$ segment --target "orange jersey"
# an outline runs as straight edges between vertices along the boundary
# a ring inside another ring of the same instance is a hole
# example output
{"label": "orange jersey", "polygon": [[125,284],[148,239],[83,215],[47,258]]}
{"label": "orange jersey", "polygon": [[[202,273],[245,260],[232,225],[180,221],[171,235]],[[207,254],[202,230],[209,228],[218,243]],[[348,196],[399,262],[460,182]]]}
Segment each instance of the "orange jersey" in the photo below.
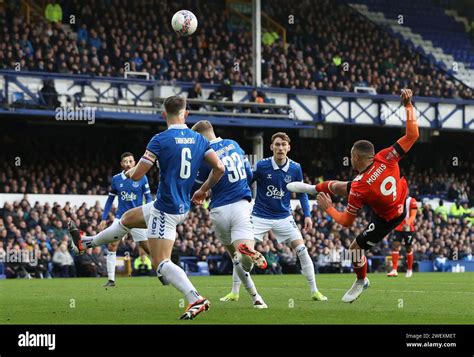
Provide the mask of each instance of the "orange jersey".
{"label": "orange jersey", "polygon": [[403,213],[405,200],[408,192],[408,187],[405,178],[400,178],[400,172],[398,163],[404,153],[403,149],[396,143],[392,146],[382,150],[375,155],[373,163],[366,170],[355,177],[351,184],[348,200],[347,212],[355,216],[358,210],[365,204],[371,207],[376,215],[387,221],[393,220],[398,217]]}
{"label": "orange jersey", "polygon": [[[397,231],[404,231],[404,225],[408,223],[412,210],[418,210],[417,201],[413,198],[409,196],[406,199],[405,203],[406,211],[406,216],[404,220],[394,229]],[[408,231],[413,232],[414,230],[414,222],[410,222],[410,230]]]}

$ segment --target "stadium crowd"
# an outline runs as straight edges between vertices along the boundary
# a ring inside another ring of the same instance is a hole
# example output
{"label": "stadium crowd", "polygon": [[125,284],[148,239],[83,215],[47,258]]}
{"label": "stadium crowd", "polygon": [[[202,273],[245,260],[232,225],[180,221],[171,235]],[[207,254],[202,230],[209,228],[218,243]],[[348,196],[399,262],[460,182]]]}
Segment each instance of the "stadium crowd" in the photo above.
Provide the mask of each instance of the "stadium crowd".
{"label": "stadium crowd", "polygon": [[[38,204],[31,205],[24,199],[13,203],[6,202],[0,210],[0,255],[6,263],[6,273],[8,277],[37,277],[106,276],[106,269],[104,253],[100,247],[88,250],[86,254],[73,258],[69,252],[68,240],[66,226],[69,219],[75,220],[86,235],[96,235],[102,211],[100,204],[88,208],[85,203],[79,207],[73,207],[68,202],[62,207],[58,204]],[[474,230],[473,226],[474,220],[469,209],[453,212],[440,209],[433,210],[429,205],[425,205],[419,210],[415,225],[416,237],[413,244],[416,261],[441,257],[472,260]],[[314,225],[312,231],[302,232],[310,253],[318,272],[337,272],[350,271],[350,262],[344,260],[344,253],[353,237],[359,234],[368,223],[368,213],[362,210],[352,228],[344,228],[336,223],[327,215],[313,206],[311,213]],[[216,236],[212,226],[208,210],[202,207],[194,207],[183,225],[178,226],[173,258],[178,261],[180,257],[196,257],[198,261],[208,261],[210,274],[226,274],[232,272],[232,264],[222,245]],[[261,244],[257,244],[257,249],[263,253],[269,264],[268,270],[256,273],[297,273],[299,269],[296,254],[285,245],[277,243],[271,231]],[[128,237],[119,247],[118,255],[128,254],[135,262],[143,256],[132,239]],[[371,256],[387,255],[391,252],[388,236],[367,254]],[[304,226],[301,207],[295,209],[295,220],[300,228]],[[26,258],[16,262],[9,261],[6,257],[21,251]],[[338,202],[337,207],[342,209],[342,203]],[[108,216],[112,220],[114,211]]]}
{"label": "stadium crowd", "polygon": [[[176,38],[169,25],[169,17],[161,14],[171,14],[183,7],[183,2],[155,0],[144,2],[128,0],[72,0],[59,2],[62,12],[46,14],[50,22],[28,25],[22,16],[17,2],[9,1],[6,12],[0,16],[0,68],[105,76],[123,76],[125,70],[149,73],[155,79],[167,81],[191,81],[205,83],[224,83],[228,81],[235,85],[252,85],[251,37],[249,30],[225,9],[225,2],[210,0],[189,4],[199,18],[199,29],[189,38]],[[263,1],[263,10],[286,28],[288,45],[284,45],[281,37],[273,32],[263,33],[262,69],[263,85],[268,86],[303,89],[343,91],[354,91],[355,87],[373,87],[380,94],[398,94],[400,89],[408,86],[414,89],[414,96],[428,96],[472,99],[472,90],[452,78],[422,55],[418,53],[344,4],[336,4],[327,0],[289,2],[282,0]],[[74,36],[62,28],[60,23],[70,23]]]}

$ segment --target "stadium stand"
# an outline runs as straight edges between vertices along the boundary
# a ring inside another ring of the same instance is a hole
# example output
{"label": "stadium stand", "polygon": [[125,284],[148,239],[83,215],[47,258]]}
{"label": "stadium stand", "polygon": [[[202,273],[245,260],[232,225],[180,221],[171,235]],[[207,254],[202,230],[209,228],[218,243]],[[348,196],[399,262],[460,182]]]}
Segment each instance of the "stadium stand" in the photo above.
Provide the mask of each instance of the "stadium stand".
{"label": "stadium stand", "polygon": [[[252,84],[251,63],[251,43],[248,31],[225,27],[232,22],[223,2],[213,1],[200,2],[196,7],[197,17],[206,19],[199,27],[197,35],[173,42],[168,22],[158,13],[176,10],[178,5],[172,1],[150,1],[142,3],[127,0],[103,1],[75,1],[69,2],[63,10],[65,19],[75,15],[75,24],[44,23],[40,26],[28,26],[18,10],[12,9],[12,18],[0,15],[1,32],[0,55],[0,68],[106,76],[123,76],[126,71],[145,72],[155,79],[169,81],[195,81],[205,83],[222,83],[226,78],[236,85],[248,85]],[[318,0],[309,7],[307,1],[294,3],[279,1],[265,1],[262,8],[277,21],[284,24],[288,23],[288,14],[294,14],[296,21],[293,26],[288,26],[287,36],[292,43],[285,49],[281,38],[263,47],[263,82],[265,86],[305,89],[344,91],[354,91],[355,87],[373,87],[380,94],[396,94],[407,85],[413,86],[415,95],[472,99],[471,89],[452,78],[448,73],[432,64],[425,55],[413,52],[402,41],[361,16],[345,4],[335,4],[326,0]],[[365,33],[372,33],[368,39]]]}
{"label": "stadium stand", "polygon": [[388,25],[392,30],[414,46],[422,50],[424,54],[430,57],[452,75],[472,88],[474,84],[474,49],[472,39],[466,31],[466,26],[461,22],[459,17],[449,8],[452,2],[446,1],[435,3],[429,0],[418,1],[415,6],[408,0],[393,2],[382,0],[365,0],[361,1],[354,1],[352,5],[365,16],[379,24]]}
{"label": "stadium stand", "polygon": [[[32,206],[25,200],[19,202],[7,203],[0,209],[0,256],[4,256],[14,250],[20,249],[31,252],[37,257],[40,264],[34,265],[26,261],[19,263],[6,263],[6,277],[68,277],[77,275],[82,276],[104,276],[104,268],[103,255],[100,249],[89,250],[86,256],[75,257],[75,269],[67,250],[67,232],[65,226],[69,217],[78,217],[86,234],[95,234],[103,208],[96,206],[88,208],[85,204],[80,207],[73,207],[69,204],[63,205],[36,204]],[[449,215],[445,217],[440,213],[436,213],[428,204],[419,209],[415,227],[416,235],[413,246],[416,261],[432,260],[441,255],[450,259],[461,260],[472,260],[472,220],[469,209],[459,216]],[[173,257],[178,260],[182,258],[198,262],[207,262],[210,274],[226,274],[232,271],[232,267],[222,245],[215,235],[207,209],[194,207],[185,223],[178,227]],[[350,271],[350,263],[333,259],[329,262],[328,254],[343,254],[350,244],[351,238],[359,233],[368,223],[368,213],[364,212],[358,217],[354,226],[343,229],[325,214],[313,207],[312,214],[314,229],[303,234],[313,261],[320,272],[341,272]],[[257,248],[269,261],[270,268],[264,273],[294,273],[298,272],[296,255],[286,245],[278,244],[271,232]],[[119,249],[119,255],[127,252],[135,260],[140,254],[136,245],[129,237]],[[391,249],[387,237],[369,255],[376,258],[389,254]],[[304,225],[302,210],[298,207],[295,212],[295,220],[300,228]],[[385,270],[385,264],[375,264],[375,259],[371,270]],[[91,269],[92,261],[95,267]]]}

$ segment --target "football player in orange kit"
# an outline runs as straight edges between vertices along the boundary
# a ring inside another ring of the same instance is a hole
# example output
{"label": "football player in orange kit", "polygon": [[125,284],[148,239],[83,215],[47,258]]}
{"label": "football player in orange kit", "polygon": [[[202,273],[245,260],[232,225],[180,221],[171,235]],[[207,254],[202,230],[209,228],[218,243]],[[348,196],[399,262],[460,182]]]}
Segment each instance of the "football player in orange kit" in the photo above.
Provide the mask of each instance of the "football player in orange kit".
{"label": "football player in orange kit", "polygon": [[395,228],[394,235],[394,239],[392,245],[392,271],[386,275],[389,277],[394,277],[398,276],[398,272],[397,272],[400,247],[402,240],[405,242],[407,266],[406,278],[410,278],[412,275],[413,257],[412,242],[414,231],[414,222],[418,209],[417,202],[413,197],[408,196],[405,203],[407,214],[404,220]]}
{"label": "football player in orange kit", "polygon": [[[375,154],[374,146],[371,142],[364,140],[356,141],[351,150],[351,167],[359,174],[351,181],[325,181],[315,186],[299,182],[292,182],[287,185],[287,189],[294,192],[302,192],[310,194],[318,194],[317,198],[318,206],[325,211],[338,223],[346,227],[350,226],[354,221],[358,211],[364,204],[370,206],[373,213],[369,224],[363,231],[351,244],[349,250],[354,270],[357,276],[356,281],[343,297],[343,301],[349,303],[355,301],[364,290],[369,287],[369,281],[366,276],[367,268],[367,260],[363,252],[374,246],[402,222],[406,216],[405,202],[408,192],[408,186],[405,178],[401,177],[398,162],[411,148],[419,136],[418,126],[413,106],[411,102],[412,92],[409,88],[401,91],[401,99],[406,111],[406,134],[391,146],[382,150]],[[336,194],[348,198],[348,205],[344,212],[337,211],[333,205],[330,194]]]}

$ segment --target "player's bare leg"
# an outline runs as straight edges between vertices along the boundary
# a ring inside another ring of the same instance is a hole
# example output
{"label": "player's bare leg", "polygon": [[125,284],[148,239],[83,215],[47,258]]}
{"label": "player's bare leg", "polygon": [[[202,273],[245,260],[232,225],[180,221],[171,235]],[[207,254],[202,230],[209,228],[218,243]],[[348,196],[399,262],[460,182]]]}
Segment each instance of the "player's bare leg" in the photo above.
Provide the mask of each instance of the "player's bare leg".
{"label": "player's bare leg", "polygon": [[116,286],[115,282],[115,278],[116,256],[116,252],[120,243],[120,241],[116,242],[110,243],[108,245],[108,250],[106,260],[106,264],[108,277],[108,281],[102,286],[104,287],[114,287]]}
{"label": "player's bare leg", "polygon": [[[143,249],[148,256],[151,257],[151,252],[148,240],[144,241],[140,241],[139,243],[139,247]],[[156,267],[153,268],[156,270]]]}
{"label": "player's bare leg", "polygon": [[180,318],[188,320],[193,319],[200,313],[209,309],[210,302],[201,296],[190,281],[183,269],[176,265],[170,260],[172,249],[174,245],[174,241],[169,239],[165,239],[149,238],[149,244],[151,252],[153,266],[157,266],[157,277],[161,276],[183,294],[190,303]]}
{"label": "player's bare leg", "polygon": [[370,286],[370,282],[366,276],[367,270],[367,260],[364,253],[364,250],[360,248],[355,239],[350,246],[349,251],[353,265],[353,269],[357,276],[357,278],[350,289],[346,293],[341,300],[348,303],[351,303],[357,299],[363,291]]}
{"label": "player's bare leg", "polygon": [[[250,271],[252,270],[254,263],[254,259],[256,259],[261,265],[266,267],[266,259],[258,252],[257,258],[252,258],[256,256],[254,248],[254,240],[237,240],[231,245],[225,245],[225,246],[233,261],[233,273],[235,273],[241,282],[243,282],[244,286],[252,298],[254,308],[263,309],[268,308],[262,297],[258,293],[254,283],[250,276]],[[231,298],[225,299],[227,296],[221,299],[221,301],[227,301],[238,300],[238,292],[236,299],[232,292]],[[241,253],[243,249],[245,253]]]}
{"label": "player's bare leg", "polygon": [[400,248],[400,242],[396,241],[395,240],[392,244],[392,254],[391,252],[392,258],[392,270],[386,275],[389,277],[397,277],[398,275],[397,268],[398,270],[398,264]]}
{"label": "player's bare leg", "polygon": [[347,189],[348,185],[348,181],[344,181],[330,180],[317,185],[311,185],[306,183],[300,182],[291,182],[286,186],[289,191],[297,193],[305,193],[311,195],[316,195],[320,192],[330,193],[336,195],[347,198],[348,194],[348,190]]}
{"label": "player's bare leg", "polygon": [[406,246],[406,253],[407,267],[407,271],[405,276],[408,278],[412,277],[413,272],[412,268],[413,264],[413,252],[411,244]]}
{"label": "player's bare leg", "polygon": [[147,226],[144,219],[142,207],[136,207],[125,212],[119,220],[115,220],[110,227],[102,231],[95,236],[88,236],[81,238],[78,230],[73,221],[71,221],[69,225],[69,232],[79,252],[82,253],[86,248],[98,246],[118,241],[124,237],[132,228],[147,228]]}
{"label": "player's bare leg", "polygon": [[318,289],[316,283],[314,265],[312,260],[304,243],[304,239],[298,239],[290,242],[290,246],[295,250],[300,261],[301,267],[301,272],[306,278],[311,291],[311,295],[313,300],[320,301],[328,301],[327,297],[322,294]]}

